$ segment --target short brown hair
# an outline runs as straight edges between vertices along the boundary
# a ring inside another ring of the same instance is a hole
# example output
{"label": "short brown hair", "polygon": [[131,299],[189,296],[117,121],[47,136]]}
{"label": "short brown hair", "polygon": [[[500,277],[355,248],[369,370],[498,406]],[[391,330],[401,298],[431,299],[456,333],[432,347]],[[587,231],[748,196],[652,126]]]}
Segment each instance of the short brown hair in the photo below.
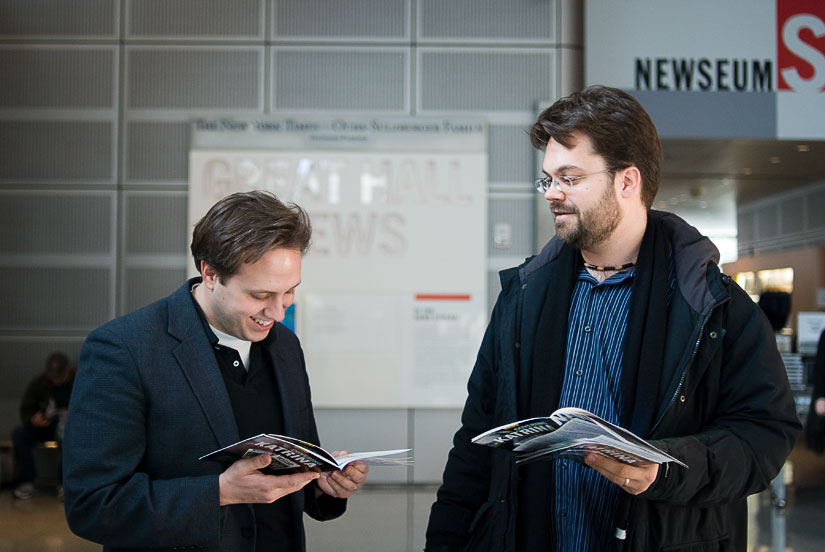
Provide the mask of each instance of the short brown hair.
{"label": "short brown hair", "polygon": [[531,142],[536,149],[544,150],[551,138],[566,147],[571,147],[573,133],[582,132],[590,138],[595,152],[604,158],[609,168],[615,170],[633,166],[638,168],[642,177],[641,199],[646,207],[650,208],[658,191],[663,156],[661,145],[656,128],[646,111],[634,97],[619,89],[595,85],[560,99],[540,114],[530,131]]}
{"label": "short brown hair", "polygon": [[196,268],[200,272],[202,260],[210,265],[222,280],[234,275],[242,263],[254,263],[270,251],[279,248],[298,250],[303,255],[308,249],[311,237],[311,225],[307,213],[296,204],[285,204],[270,192],[257,190],[232,194],[214,204],[194,228],[191,249]]}

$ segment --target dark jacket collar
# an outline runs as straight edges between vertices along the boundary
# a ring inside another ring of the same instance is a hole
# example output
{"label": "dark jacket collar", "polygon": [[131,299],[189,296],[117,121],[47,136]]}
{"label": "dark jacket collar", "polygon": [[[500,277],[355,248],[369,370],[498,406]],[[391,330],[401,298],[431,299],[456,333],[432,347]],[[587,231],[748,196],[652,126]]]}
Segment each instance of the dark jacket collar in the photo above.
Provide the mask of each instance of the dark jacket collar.
{"label": "dark jacket collar", "polygon": [[[203,332],[203,328],[199,314],[191,292],[193,286],[201,282],[201,277],[196,277],[187,281],[175,292],[167,298],[169,311],[168,324],[168,329],[169,334],[182,341],[188,338]],[[208,335],[214,335],[210,331]]]}
{"label": "dark jacket collar", "polygon": [[[708,268],[710,264],[719,265],[719,252],[715,245],[695,228],[673,213],[654,210],[648,210],[648,224],[660,224],[669,240],[674,261],[678,287],[688,304],[698,313],[706,313],[719,301],[719,290],[711,288],[707,280]],[[526,260],[518,269],[518,279],[524,283],[536,272],[557,259],[562,251],[571,248],[555,235],[544,247],[539,254]]]}

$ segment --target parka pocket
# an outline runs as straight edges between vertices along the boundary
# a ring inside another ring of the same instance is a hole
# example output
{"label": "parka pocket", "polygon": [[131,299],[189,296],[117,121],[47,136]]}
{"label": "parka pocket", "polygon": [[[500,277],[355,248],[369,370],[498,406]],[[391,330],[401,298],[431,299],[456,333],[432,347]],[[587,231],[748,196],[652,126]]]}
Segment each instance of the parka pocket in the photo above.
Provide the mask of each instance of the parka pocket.
{"label": "parka pocket", "polygon": [[487,500],[489,501],[484,502],[478,510],[473,518],[469,527],[469,532],[472,533],[474,532],[477,526],[483,519],[487,517],[487,514],[492,505],[492,500]]}
{"label": "parka pocket", "polygon": [[494,535],[496,530],[495,525],[495,520],[493,514],[497,501],[491,499],[482,504],[473,518],[469,527],[470,538],[467,545],[464,549],[465,552],[500,551],[500,547],[495,542]]}

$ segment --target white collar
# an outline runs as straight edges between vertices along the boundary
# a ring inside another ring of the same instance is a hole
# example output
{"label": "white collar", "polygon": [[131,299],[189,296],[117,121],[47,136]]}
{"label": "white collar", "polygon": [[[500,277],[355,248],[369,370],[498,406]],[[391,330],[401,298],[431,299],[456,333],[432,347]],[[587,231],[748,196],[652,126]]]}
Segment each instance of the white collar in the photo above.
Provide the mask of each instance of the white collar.
{"label": "white collar", "polygon": [[245,368],[248,372],[249,366],[249,362],[250,352],[252,341],[243,340],[220,331],[210,324],[210,327],[218,339],[220,345],[234,349],[238,352]]}

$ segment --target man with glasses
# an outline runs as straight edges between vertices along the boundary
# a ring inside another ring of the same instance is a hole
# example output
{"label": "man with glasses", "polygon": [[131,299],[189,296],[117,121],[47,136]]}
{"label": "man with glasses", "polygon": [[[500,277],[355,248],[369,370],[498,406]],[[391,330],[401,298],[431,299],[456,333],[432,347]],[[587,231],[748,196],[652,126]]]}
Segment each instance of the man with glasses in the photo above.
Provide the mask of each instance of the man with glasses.
{"label": "man with glasses", "polygon": [[[539,115],[530,132],[533,147],[544,151],[543,174],[536,182],[554,217],[556,233],[540,254],[501,274],[502,288],[468,385],[469,394],[427,529],[427,551],[572,551],[684,549],[745,550],[747,542],[746,497],[767,487],[782,466],[800,430],[792,396],[770,325],[752,300],[718,269],[719,254],[713,243],[675,215],[650,209],[658,188],[663,154],[655,126],[637,100],[623,91],[596,85],[561,99]],[[559,407],[577,406],[637,433],[690,467],[667,464],[629,465],[591,453],[580,462],[566,457],[517,466],[509,453],[471,444],[472,436],[517,419],[548,415]]]}

